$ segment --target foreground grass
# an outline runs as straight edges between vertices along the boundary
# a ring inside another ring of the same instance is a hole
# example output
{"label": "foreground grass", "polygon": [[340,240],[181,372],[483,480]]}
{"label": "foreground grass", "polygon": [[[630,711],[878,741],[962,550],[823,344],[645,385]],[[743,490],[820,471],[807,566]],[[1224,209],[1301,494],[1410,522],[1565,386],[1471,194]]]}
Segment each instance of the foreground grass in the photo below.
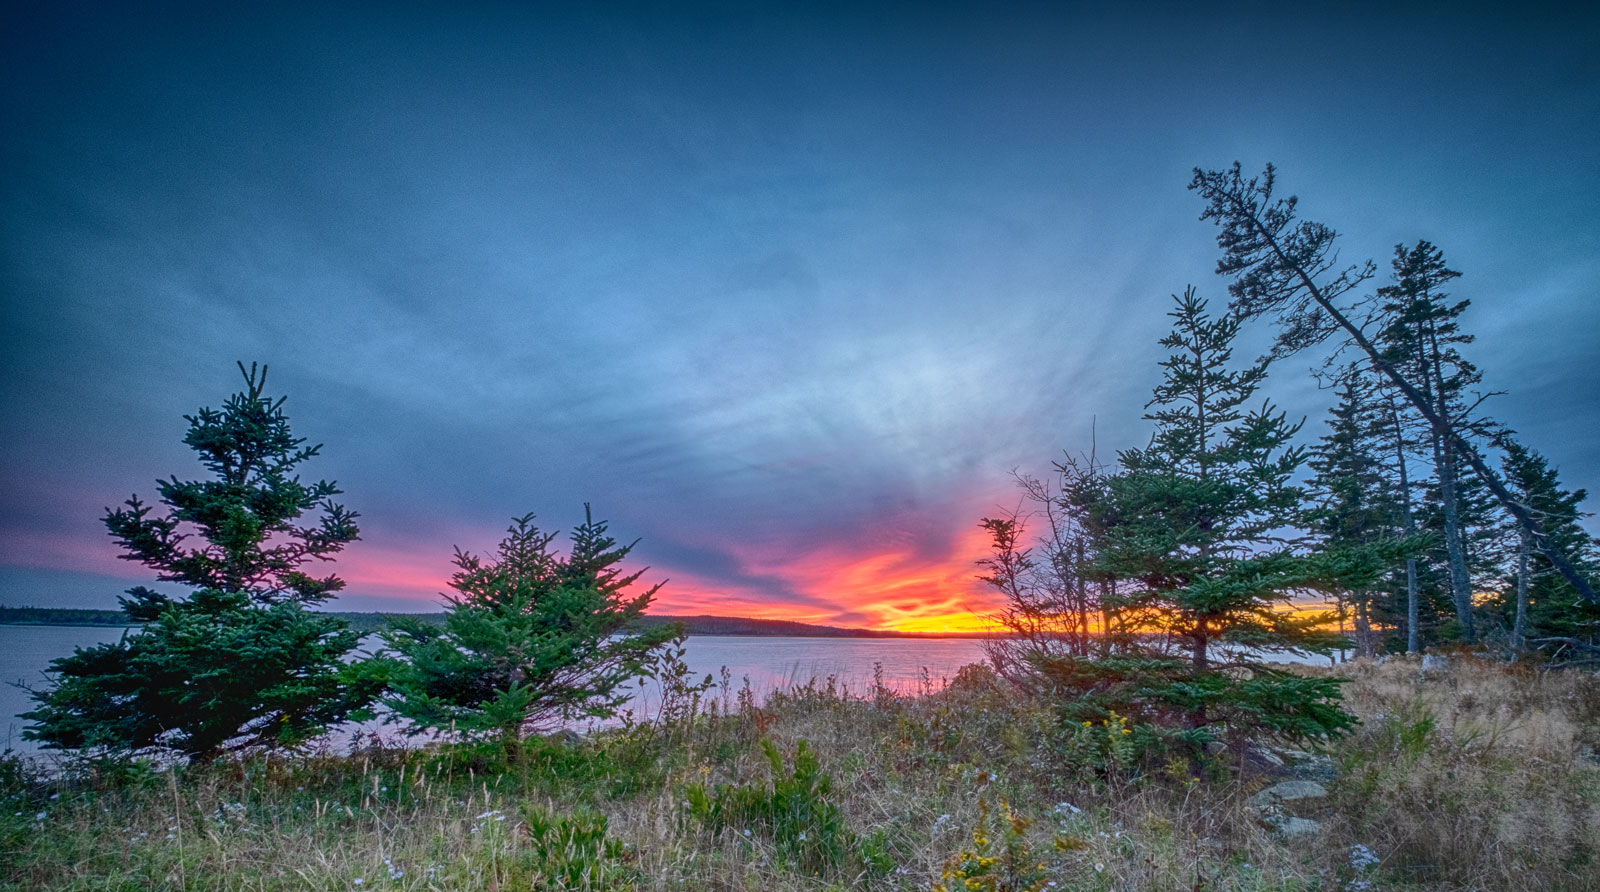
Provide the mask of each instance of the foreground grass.
{"label": "foreground grass", "polygon": [[1341,774],[1328,799],[1300,813],[1322,823],[1317,837],[1286,844],[1261,827],[1244,800],[1274,778],[1237,761],[1127,765],[1117,759],[1120,727],[1062,727],[1046,706],[1022,702],[981,672],[966,671],[948,691],[909,699],[878,691],[855,697],[823,683],[765,700],[724,689],[696,717],[600,734],[573,745],[533,740],[513,765],[491,746],[423,751],[379,747],[354,755],[260,759],[174,772],[100,767],[47,783],[9,774],[0,816],[0,888],[38,890],[518,889],[895,890],[963,889],[1206,890],[1461,889],[1572,890],[1600,888],[1600,691],[1592,675],[1547,674],[1464,660],[1448,672],[1424,678],[1416,662],[1347,667],[1347,702],[1364,724],[1328,750]]}

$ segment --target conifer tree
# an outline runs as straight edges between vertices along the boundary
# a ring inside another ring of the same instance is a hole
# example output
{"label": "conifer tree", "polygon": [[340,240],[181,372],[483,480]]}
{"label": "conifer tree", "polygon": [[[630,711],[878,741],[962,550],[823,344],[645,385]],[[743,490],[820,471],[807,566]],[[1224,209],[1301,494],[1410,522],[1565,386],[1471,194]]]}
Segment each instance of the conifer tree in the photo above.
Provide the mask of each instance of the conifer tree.
{"label": "conifer tree", "polygon": [[565,557],[551,549],[557,534],[540,531],[531,514],[515,519],[493,557],[484,558],[457,550],[443,626],[400,620],[384,638],[404,660],[393,668],[387,705],[419,729],[450,730],[471,737],[496,737],[504,743],[508,756],[514,758],[522,732],[563,720],[612,717],[630,697],[625,682],[646,675],[680,631],[670,626],[635,632],[628,627],[644,613],[661,584],[636,593],[627,591],[644,571],[624,575],[618,566],[633,546],[619,546],[585,506],[585,522],[574,530]]}
{"label": "conifer tree", "polygon": [[294,471],[321,449],[293,436],[280,399],[265,396],[266,369],[239,365],[247,385],[219,410],[207,408],[190,417],[186,442],[213,476],[209,480],[157,482],[163,514],[135,496],[103,518],[107,528],[126,553],[120,557],[152,567],[160,580],[193,589],[187,597],[173,598],[142,586],[130,589],[120,602],[130,618],[145,625],[117,642],[79,650],[52,663],[53,688],[33,693],[39,708],[23,716],[33,722],[24,734],[54,748],[102,748],[116,753],[169,748],[203,763],[232,748],[293,746],[366,707],[382,685],[366,665],[347,661],[360,636],[340,620],[305,610],[332,597],[345,584],[335,575],[313,576],[303,569],[312,561],[326,561],[358,537],[357,516],[333,500],[341,492],[331,481],[303,484]]}
{"label": "conifer tree", "polygon": [[[1329,431],[1313,450],[1307,464],[1315,471],[1309,483],[1313,503],[1307,519],[1324,548],[1359,548],[1405,538],[1398,485],[1391,480],[1381,438],[1386,428],[1383,403],[1378,401],[1372,384],[1353,366],[1339,376],[1339,399],[1330,414]],[[1368,656],[1378,651],[1373,624],[1399,620],[1392,603],[1394,592],[1386,589],[1390,580],[1384,579],[1373,589],[1361,589],[1344,593],[1350,604],[1358,650]]]}
{"label": "conifer tree", "polygon": [[[1474,339],[1460,329],[1459,317],[1469,307],[1469,300],[1451,302],[1441,287],[1461,274],[1445,266],[1443,252],[1424,240],[1411,247],[1395,246],[1394,283],[1377,291],[1385,324],[1375,338],[1385,360],[1415,386],[1453,429],[1479,434],[1488,432],[1483,422],[1471,416],[1475,404],[1467,403],[1468,389],[1482,381],[1480,372],[1460,354],[1458,347]],[[1433,455],[1451,595],[1463,639],[1470,642],[1476,638],[1472,599],[1473,592],[1462,513],[1462,471],[1457,440],[1430,428],[1428,439]]]}
{"label": "conifer tree", "polygon": [[1160,342],[1172,352],[1162,363],[1166,377],[1155,389],[1147,417],[1158,425],[1149,447],[1120,453],[1121,473],[1110,479],[1110,497],[1121,521],[1110,530],[1102,561],[1122,578],[1140,585],[1123,596],[1123,602],[1156,601],[1163,630],[1185,642],[1195,671],[1211,668],[1215,644],[1229,642],[1270,649],[1324,649],[1337,640],[1314,629],[1325,617],[1296,618],[1283,611],[1292,595],[1323,580],[1323,567],[1299,552],[1289,537],[1298,520],[1304,491],[1292,481],[1305,459],[1305,450],[1291,443],[1299,427],[1269,403],[1247,409],[1267,371],[1261,362],[1239,369],[1230,367],[1238,320],[1231,316],[1211,317],[1192,287],[1177,302],[1175,330]]}
{"label": "conifer tree", "polygon": [[[1590,658],[1600,657],[1600,611],[1579,599],[1565,579],[1553,569],[1524,532],[1515,528],[1516,560],[1511,572],[1513,596],[1504,599],[1503,609],[1509,613],[1512,643],[1517,648],[1527,647],[1530,641],[1557,649],[1576,649]],[[1503,467],[1510,484],[1529,509],[1539,516],[1552,537],[1591,574],[1600,566],[1600,542],[1583,528],[1580,520],[1587,493],[1584,489],[1569,491],[1561,486],[1558,473],[1541,454],[1506,437],[1502,440],[1506,453]]]}
{"label": "conifer tree", "polygon": [[1195,170],[1190,186],[1207,203],[1201,218],[1215,221],[1218,226],[1217,243],[1222,252],[1216,272],[1230,276],[1231,309],[1244,318],[1275,315],[1280,328],[1273,354],[1282,356],[1317,344],[1338,333],[1368,360],[1450,450],[1450,457],[1471,470],[1498,503],[1529,536],[1533,544],[1584,600],[1600,604],[1600,594],[1581,568],[1549,536],[1537,517],[1518,501],[1472,440],[1474,433],[1436,403],[1433,397],[1386,357],[1358,313],[1362,306],[1349,298],[1375,272],[1372,262],[1340,267],[1336,231],[1323,224],[1298,218],[1297,197],[1275,197],[1276,171],[1270,163],[1260,178],[1245,178],[1238,162],[1226,171]]}
{"label": "conifer tree", "polygon": [[[1393,484],[1393,492],[1400,516],[1400,532],[1409,539],[1417,536],[1414,483],[1411,471],[1411,458],[1418,443],[1404,422],[1393,392],[1384,392],[1374,423],[1375,436],[1381,441]],[[1405,557],[1404,572],[1406,653],[1420,653],[1422,649],[1421,608],[1417,554],[1409,550]]]}
{"label": "conifer tree", "polygon": [[[1221,733],[1240,735],[1262,730],[1297,738],[1334,735],[1349,727],[1352,719],[1339,708],[1337,680],[1299,677],[1266,664],[1271,652],[1327,652],[1344,641],[1325,627],[1329,616],[1295,611],[1290,602],[1298,594],[1337,585],[1365,585],[1382,572],[1381,562],[1364,553],[1311,554],[1298,547],[1296,529],[1303,492],[1293,483],[1305,453],[1290,442],[1298,428],[1268,402],[1250,408],[1267,370],[1262,362],[1235,369],[1231,358],[1239,321],[1234,316],[1211,317],[1192,287],[1176,302],[1174,331],[1161,343],[1171,351],[1146,416],[1158,426],[1148,447],[1120,453],[1119,466],[1081,508],[1100,537],[1094,550],[1099,571],[1117,580],[1116,593],[1103,596],[1128,631],[1115,655],[1092,663],[1059,658],[1045,666],[1065,690],[1099,703],[1117,689],[1117,709],[1155,722],[1182,725],[1197,743]],[[1164,645],[1180,642],[1179,658]]]}

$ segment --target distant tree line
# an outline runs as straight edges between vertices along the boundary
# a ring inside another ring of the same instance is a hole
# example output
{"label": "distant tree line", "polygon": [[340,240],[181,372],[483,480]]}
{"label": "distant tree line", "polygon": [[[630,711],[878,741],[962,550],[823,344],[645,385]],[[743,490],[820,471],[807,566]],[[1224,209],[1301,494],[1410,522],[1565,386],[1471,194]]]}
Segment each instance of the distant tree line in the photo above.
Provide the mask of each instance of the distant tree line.
{"label": "distant tree line", "polygon": [[27,606],[17,607],[0,606],[0,625],[61,625],[84,626],[131,626],[132,620],[124,610],[60,608],[44,608]]}

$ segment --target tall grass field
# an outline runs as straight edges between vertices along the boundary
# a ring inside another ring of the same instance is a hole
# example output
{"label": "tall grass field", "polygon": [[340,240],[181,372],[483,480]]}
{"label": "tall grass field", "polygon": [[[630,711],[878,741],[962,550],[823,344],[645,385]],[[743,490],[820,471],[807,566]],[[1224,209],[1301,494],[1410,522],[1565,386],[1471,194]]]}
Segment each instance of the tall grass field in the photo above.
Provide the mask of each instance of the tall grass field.
{"label": "tall grass field", "polygon": [[1272,829],[1249,799],[1258,791],[1297,776],[1294,756],[1279,765],[1270,741],[1203,760],[1134,758],[1128,745],[1140,732],[1126,722],[1062,723],[1048,704],[1015,697],[982,667],[969,667],[946,689],[901,697],[882,687],[853,692],[825,680],[760,698],[727,682],[653,720],[590,735],[530,739],[519,752],[468,743],[416,748],[378,739],[352,754],[313,753],[222,761],[196,769],[81,761],[43,778],[13,758],[4,764],[0,842],[0,888],[11,890],[657,890],[1585,890],[1600,889],[1600,689],[1593,675],[1521,668],[1460,657],[1438,672],[1404,659],[1344,666],[1346,704],[1362,721],[1356,732],[1305,757],[1328,795],[1289,803],[1316,830],[1293,838]]}

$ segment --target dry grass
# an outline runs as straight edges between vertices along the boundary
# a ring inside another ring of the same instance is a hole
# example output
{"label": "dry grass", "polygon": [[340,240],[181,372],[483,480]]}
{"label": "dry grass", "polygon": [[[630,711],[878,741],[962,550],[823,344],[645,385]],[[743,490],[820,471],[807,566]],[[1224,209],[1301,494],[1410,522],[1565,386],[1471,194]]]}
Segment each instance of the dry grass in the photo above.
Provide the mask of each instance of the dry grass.
{"label": "dry grass", "polygon": [[[1214,765],[1215,776],[1197,780],[1183,760],[1134,772],[1091,770],[1064,755],[1049,708],[1020,701],[973,673],[947,692],[915,698],[849,694],[824,683],[770,696],[761,705],[728,691],[694,720],[597,735],[574,748],[536,742],[517,766],[498,764],[493,748],[460,747],[438,752],[379,750],[356,756],[259,760],[201,771],[89,773],[49,784],[12,781],[0,834],[0,888],[33,890],[502,889],[603,888],[725,890],[932,889],[982,831],[999,877],[978,877],[976,889],[1168,890],[1459,889],[1572,890],[1600,888],[1600,738],[1600,690],[1593,675],[1554,674],[1459,659],[1449,672],[1424,678],[1417,663],[1346,666],[1348,704],[1364,721],[1358,732],[1329,749],[1343,773],[1326,804],[1302,813],[1323,822],[1320,837],[1286,845],[1259,826],[1243,800],[1272,779]],[[765,796],[774,789],[761,740],[770,739],[785,757],[784,784],[801,738],[815,748],[832,789],[822,794],[796,781],[781,817],[713,827],[689,813],[686,790],[723,784]],[[852,842],[843,855],[808,848],[833,808]],[[1019,819],[1014,825],[996,820],[1003,800]]]}

